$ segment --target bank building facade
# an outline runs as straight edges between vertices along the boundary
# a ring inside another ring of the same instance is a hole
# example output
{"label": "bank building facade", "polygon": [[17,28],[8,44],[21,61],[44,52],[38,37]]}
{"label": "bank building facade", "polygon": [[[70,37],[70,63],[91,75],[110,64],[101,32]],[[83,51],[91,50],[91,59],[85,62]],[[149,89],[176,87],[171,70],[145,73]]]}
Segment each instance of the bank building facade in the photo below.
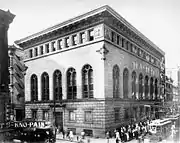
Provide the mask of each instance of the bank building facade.
{"label": "bank building facade", "polygon": [[100,137],[105,135],[106,130],[113,130],[119,126],[137,122],[149,118],[154,118],[160,108],[156,105],[161,102],[160,87],[160,66],[165,53],[160,49],[109,6],[104,6],[71,19],[19,40],[15,41],[17,45],[24,49],[25,55],[25,64],[28,68],[25,77],[25,114],[26,118],[35,118],[41,120],[53,121],[55,113],[56,124],[64,128],[65,130],[70,129],[78,134],[84,130],[87,134]]}

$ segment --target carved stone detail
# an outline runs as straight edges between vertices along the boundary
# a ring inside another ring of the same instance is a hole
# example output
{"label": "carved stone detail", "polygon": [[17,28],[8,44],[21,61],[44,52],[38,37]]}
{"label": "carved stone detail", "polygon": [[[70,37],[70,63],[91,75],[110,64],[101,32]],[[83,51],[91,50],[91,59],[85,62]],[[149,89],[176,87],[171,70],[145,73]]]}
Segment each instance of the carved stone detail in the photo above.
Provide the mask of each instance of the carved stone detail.
{"label": "carved stone detail", "polygon": [[97,52],[101,54],[102,55],[101,60],[106,60],[106,57],[105,57],[108,53],[109,52],[105,47],[105,45],[102,45],[104,46],[95,52]]}

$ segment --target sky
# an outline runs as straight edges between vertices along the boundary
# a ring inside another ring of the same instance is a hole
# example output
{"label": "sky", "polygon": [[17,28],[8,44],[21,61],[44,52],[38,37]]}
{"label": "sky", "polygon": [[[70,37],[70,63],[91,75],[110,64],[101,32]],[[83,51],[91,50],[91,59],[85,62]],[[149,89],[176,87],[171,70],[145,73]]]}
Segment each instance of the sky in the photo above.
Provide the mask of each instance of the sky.
{"label": "sky", "polygon": [[104,5],[108,5],[111,7],[142,33],[161,49],[165,52],[166,68],[170,71],[170,75],[176,82],[177,78],[176,73],[178,65],[180,67],[180,50],[178,42],[180,41],[180,0],[0,0],[0,9],[7,11],[9,9],[11,13],[15,14],[16,16],[13,21],[10,25],[8,33],[8,44],[13,44],[13,42],[20,39],[35,33],[52,26],[79,15],[87,12]]}

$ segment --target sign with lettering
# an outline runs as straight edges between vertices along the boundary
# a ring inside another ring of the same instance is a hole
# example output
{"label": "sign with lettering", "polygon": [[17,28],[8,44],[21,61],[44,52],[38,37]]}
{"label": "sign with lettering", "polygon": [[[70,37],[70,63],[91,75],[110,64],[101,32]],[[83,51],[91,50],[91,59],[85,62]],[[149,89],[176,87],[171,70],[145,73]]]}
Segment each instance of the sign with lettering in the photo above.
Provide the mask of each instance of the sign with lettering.
{"label": "sign with lettering", "polygon": [[31,121],[27,122],[14,122],[14,126],[15,128],[19,127],[26,128],[41,128],[47,126],[45,122],[41,121]]}

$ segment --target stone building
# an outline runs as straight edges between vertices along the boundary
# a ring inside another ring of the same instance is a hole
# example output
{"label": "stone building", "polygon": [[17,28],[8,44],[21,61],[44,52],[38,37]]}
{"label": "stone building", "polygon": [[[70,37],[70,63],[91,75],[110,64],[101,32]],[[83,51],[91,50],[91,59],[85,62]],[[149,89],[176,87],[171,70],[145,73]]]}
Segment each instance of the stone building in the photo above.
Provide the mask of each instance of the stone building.
{"label": "stone building", "polygon": [[0,10],[0,123],[4,123],[6,119],[6,104],[9,100],[8,87],[8,53],[8,39],[7,34],[9,26],[9,25],[13,20],[15,16],[16,15],[14,15],[8,11],[6,11]]}
{"label": "stone building", "polygon": [[156,112],[158,112],[161,103],[160,86],[160,73],[161,63],[164,58],[165,53],[109,6],[104,6],[71,19],[19,40],[15,41],[16,44],[23,48],[26,56],[24,61],[28,69],[25,78],[25,110],[26,118],[34,118],[53,121],[53,113],[55,112],[56,124],[66,129],[70,129],[79,134],[83,129],[88,135],[99,136],[104,136],[106,130],[113,130],[119,126],[146,119],[148,117],[154,117]]}
{"label": "stone building", "polygon": [[10,96],[12,100],[12,105],[13,109],[12,114],[13,112],[14,120],[15,120],[19,121],[23,119],[25,114],[24,113],[25,102],[24,93],[24,75],[27,68],[26,67],[23,61],[24,53],[23,49],[20,48],[14,45],[10,46],[9,46],[8,50],[9,62],[9,80],[10,78],[9,86]]}

